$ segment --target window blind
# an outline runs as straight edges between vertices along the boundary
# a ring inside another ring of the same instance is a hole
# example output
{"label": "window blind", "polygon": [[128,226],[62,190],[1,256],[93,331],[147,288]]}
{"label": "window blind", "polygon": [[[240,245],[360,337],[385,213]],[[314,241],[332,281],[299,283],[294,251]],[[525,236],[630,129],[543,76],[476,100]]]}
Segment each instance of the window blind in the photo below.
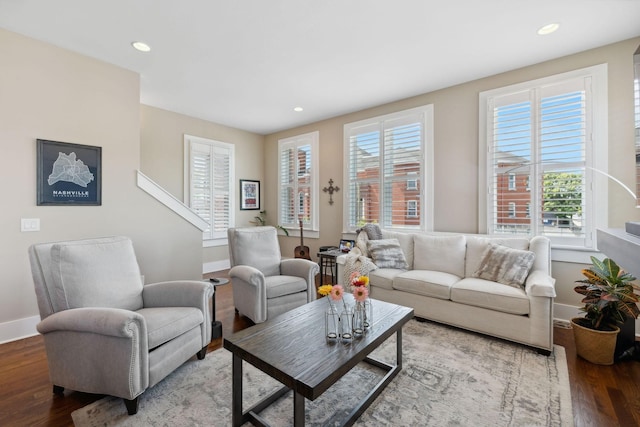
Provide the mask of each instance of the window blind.
{"label": "window blind", "polygon": [[219,143],[215,144],[197,142],[189,139],[189,163],[190,167],[189,202],[191,208],[209,224],[209,228],[204,233],[204,239],[226,239],[226,231],[232,224],[231,220],[232,188],[232,157],[233,149],[229,144]]}
{"label": "window blind", "polygon": [[589,143],[589,101],[590,77],[584,77],[523,91],[489,98],[489,167],[493,174],[489,178],[489,232],[550,236],[558,243],[572,244],[578,241],[585,245],[590,218],[587,206],[588,184],[591,174],[588,167],[587,158]]}
{"label": "window blind", "polygon": [[317,209],[316,204],[317,193],[314,192],[317,171],[314,170],[314,164],[317,160],[314,153],[317,149],[318,132],[298,136],[279,141],[279,194],[278,221],[283,227],[297,229],[301,220],[304,228],[316,230],[318,226],[314,213]]}
{"label": "window blind", "polygon": [[420,229],[423,223],[421,201],[423,193],[425,131],[425,112],[412,110],[351,126],[347,125],[345,131],[348,147],[348,202],[347,211],[349,228],[354,229],[367,222],[375,222],[386,228]]}

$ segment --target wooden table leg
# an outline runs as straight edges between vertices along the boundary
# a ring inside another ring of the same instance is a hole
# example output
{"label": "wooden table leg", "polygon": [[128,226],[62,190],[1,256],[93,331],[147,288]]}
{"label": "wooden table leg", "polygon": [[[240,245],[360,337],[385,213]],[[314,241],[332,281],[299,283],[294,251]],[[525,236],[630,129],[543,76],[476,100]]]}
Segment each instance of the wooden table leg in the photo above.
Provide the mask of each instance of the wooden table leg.
{"label": "wooden table leg", "polygon": [[242,359],[234,354],[232,361],[232,425],[235,427],[240,427],[243,423],[242,397],[243,393],[242,386],[243,379],[242,368]]}
{"label": "wooden table leg", "polygon": [[397,349],[396,347],[397,355],[397,360],[396,364],[399,370],[403,369],[402,368],[402,328],[399,328],[396,333],[397,335]]}
{"label": "wooden table leg", "polygon": [[305,425],[305,397],[298,393],[294,391],[294,427],[301,427]]}

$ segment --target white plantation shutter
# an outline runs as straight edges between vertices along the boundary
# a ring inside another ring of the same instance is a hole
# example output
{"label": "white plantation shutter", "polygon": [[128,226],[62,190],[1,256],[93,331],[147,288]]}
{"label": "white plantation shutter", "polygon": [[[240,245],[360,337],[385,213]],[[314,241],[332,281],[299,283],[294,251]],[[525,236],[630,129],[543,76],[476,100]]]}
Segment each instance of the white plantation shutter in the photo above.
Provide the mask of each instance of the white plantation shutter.
{"label": "white plantation shutter", "polygon": [[209,228],[203,234],[204,240],[219,239],[226,239],[226,230],[233,225],[232,207],[233,203],[233,158],[234,150],[233,145],[197,137],[185,136],[185,147],[188,159],[188,171],[189,181],[187,198],[189,206],[201,217],[209,223]]}
{"label": "white plantation shutter", "polygon": [[317,209],[317,192],[315,183],[317,182],[318,144],[319,132],[310,133],[280,140],[278,145],[279,149],[279,191],[278,224],[286,228],[298,229],[300,219],[303,223],[303,227],[307,230],[318,230]]}
{"label": "white plantation shutter", "polygon": [[424,218],[425,208],[422,204],[427,194],[425,183],[425,159],[426,146],[429,142],[429,125],[432,121],[432,109],[428,106],[345,125],[345,149],[348,183],[345,212],[349,230],[354,230],[366,222],[378,223],[384,228],[425,229],[427,223]]}
{"label": "white plantation shutter", "polygon": [[593,247],[594,213],[593,205],[594,139],[593,77],[587,74],[576,77],[567,77],[543,84],[534,84],[523,90],[521,86],[511,92],[506,90],[480,98],[486,102],[487,158],[487,233],[495,234],[543,235],[549,237],[555,245]]}

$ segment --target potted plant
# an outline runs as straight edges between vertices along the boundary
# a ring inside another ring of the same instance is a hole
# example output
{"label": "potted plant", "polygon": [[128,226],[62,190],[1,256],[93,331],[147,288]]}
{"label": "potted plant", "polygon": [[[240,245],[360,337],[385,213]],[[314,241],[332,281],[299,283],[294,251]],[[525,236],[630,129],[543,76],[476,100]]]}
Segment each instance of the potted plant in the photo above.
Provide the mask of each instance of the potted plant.
{"label": "potted plant", "polygon": [[636,279],[632,275],[623,271],[613,260],[606,258],[602,261],[591,256],[592,266],[581,272],[587,278],[576,282],[581,284],[573,289],[584,297],[581,302],[585,305],[580,309],[586,316],[571,319],[578,355],[591,362],[606,365],[613,364],[617,337],[620,330],[618,326],[624,323],[627,319],[636,319],[640,313],[638,306],[639,296],[635,292],[638,287],[632,283]]}

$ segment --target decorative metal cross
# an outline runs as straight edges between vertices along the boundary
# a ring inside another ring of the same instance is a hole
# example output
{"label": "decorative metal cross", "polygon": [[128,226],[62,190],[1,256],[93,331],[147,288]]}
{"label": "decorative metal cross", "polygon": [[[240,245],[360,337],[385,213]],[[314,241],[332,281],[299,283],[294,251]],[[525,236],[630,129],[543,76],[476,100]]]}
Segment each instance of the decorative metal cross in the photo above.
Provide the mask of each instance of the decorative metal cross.
{"label": "decorative metal cross", "polygon": [[339,187],[337,186],[334,187],[333,184],[333,179],[330,179],[328,183],[329,183],[329,187],[325,187],[323,188],[323,192],[325,192],[329,193],[330,197],[329,204],[332,205],[334,204],[332,197],[333,193],[339,191]]}

